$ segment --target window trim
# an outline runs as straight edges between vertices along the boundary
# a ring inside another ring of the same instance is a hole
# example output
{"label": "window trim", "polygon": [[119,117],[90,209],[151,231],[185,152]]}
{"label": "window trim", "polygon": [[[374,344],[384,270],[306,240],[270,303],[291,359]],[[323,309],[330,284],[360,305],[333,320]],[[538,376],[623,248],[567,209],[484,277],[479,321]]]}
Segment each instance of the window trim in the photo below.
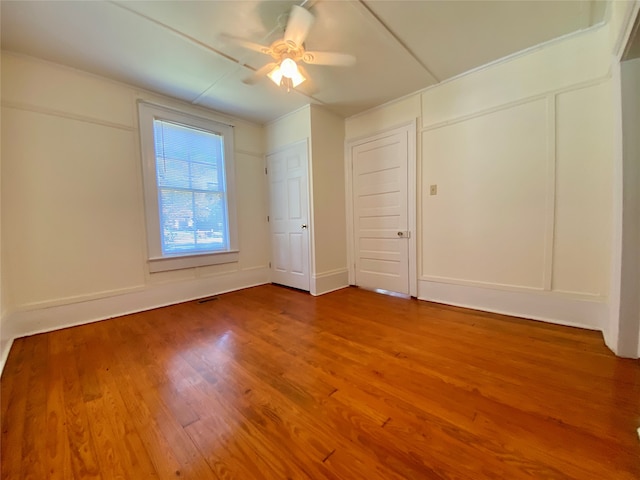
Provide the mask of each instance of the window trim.
{"label": "window trim", "polygon": [[[234,136],[233,125],[226,124],[217,119],[206,116],[199,111],[197,114],[138,100],[139,128],[140,136],[145,218],[149,269],[151,273],[165,271],[236,262],[239,258],[236,203],[234,149]],[[154,133],[153,124],[154,120],[163,120],[209,131],[222,136],[224,145],[224,161],[229,242],[228,250],[212,252],[162,254],[160,219],[158,195]]]}

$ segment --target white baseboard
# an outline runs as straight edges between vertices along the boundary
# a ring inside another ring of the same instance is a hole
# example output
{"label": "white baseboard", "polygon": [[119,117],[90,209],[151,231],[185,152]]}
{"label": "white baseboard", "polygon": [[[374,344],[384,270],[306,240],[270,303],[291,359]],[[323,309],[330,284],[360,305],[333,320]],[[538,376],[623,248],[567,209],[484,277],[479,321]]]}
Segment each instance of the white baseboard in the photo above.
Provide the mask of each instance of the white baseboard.
{"label": "white baseboard", "polygon": [[14,338],[2,338],[0,341],[0,376],[1,376],[9,354],[11,348],[13,343]]}
{"label": "white baseboard", "polygon": [[17,338],[93,322],[192,300],[212,295],[224,293],[270,282],[270,272],[268,268],[244,270],[231,273],[157,285],[150,285],[142,290],[104,298],[100,298],[69,304],[31,310],[19,310],[10,313],[3,318],[3,333],[6,339]]}
{"label": "white baseboard", "polygon": [[526,318],[557,324],[601,331],[605,330],[607,320],[609,312],[608,305],[605,301],[587,298],[582,299],[552,292],[523,292],[503,290],[473,286],[449,284],[420,280],[418,287],[418,298],[423,300]]}
{"label": "white baseboard", "polygon": [[348,270],[345,268],[322,273],[312,276],[310,293],[315,296],[317,296],[332,292],[349,286],[348,277]]}

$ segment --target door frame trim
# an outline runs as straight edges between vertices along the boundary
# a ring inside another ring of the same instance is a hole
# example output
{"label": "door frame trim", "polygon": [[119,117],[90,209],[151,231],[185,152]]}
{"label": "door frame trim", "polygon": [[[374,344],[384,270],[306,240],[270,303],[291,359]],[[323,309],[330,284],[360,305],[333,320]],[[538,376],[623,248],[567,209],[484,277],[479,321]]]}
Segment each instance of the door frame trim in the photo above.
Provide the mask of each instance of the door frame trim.
{"label": "door frame trim", "polygon": [[417,222],[417,151],[416,147],[417,137],[417,119],[374,133],[368,136],[350,139],[345,142],[345,181],[347,228],[347,256],[349,284],[355,285],[355,246],[354,223],[353,187],[353,149],[360,145],[381,139],[399,133],[404,133],[407,137],[407,154],[408,158],[407,173],[408,180],[407,184],[408,204],[408,226],[411,233],[409,240],[409,288],[411,297],[417,297],[417,245],[418,241]]}

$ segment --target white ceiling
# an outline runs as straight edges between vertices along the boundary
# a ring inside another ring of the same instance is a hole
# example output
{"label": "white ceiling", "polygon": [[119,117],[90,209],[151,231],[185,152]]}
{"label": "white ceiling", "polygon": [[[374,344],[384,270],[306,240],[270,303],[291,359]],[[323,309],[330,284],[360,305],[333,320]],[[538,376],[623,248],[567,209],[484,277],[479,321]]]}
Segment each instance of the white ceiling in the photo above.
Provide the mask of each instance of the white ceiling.
{"label": "white ceiling", "polygon": [[588,28],[602,21],[607,2],[586,0],[554,1],[450,1],[309,0],[305,6],[315,14],[316,21],[305,43],[307,49],[345,52],[358,57],[355,67],[306,66],[315,83],[311,92],[306,81],[295,91],[285,93],[265,78],[256,85],[247,87],[241,80],[269,61],[270,57],[225,42],[219,37],[222,32],[267,45],[281,36],[291,5],[303,3],[285,0],[249,1],[23,1],[1,0],[1,48],[77,68],[261,123],[278,117],[308,103],[323,104],[343,116],[351,115],[442,81],[495,60],[560,36]]}

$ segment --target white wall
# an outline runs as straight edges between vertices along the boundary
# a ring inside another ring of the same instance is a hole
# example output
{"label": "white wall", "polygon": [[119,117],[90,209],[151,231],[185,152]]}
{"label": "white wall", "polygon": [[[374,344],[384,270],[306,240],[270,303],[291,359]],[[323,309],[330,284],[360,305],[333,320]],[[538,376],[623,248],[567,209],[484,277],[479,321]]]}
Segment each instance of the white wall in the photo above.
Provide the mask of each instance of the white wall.
{"label": "white wall", "polygon": [[423,193],[422,212],[422,263],[419,270],[421,279],[452,282],[474,282],[497,286],[501,285],[538,290],[545,287],[545,252],[548,242],[546,201],[548,193],[547,103],[544,98],[422,132],[422,185],[437,184],[439,194],[432,196]]}
{"label": "white wall", "polygon": [[621,62],[622,131],[623,139],[623,154],[622,169],[623,173],[622,194],[621,277],[620,287],[619,331],[616,348],[624,356],[634,356],[634,351],[640,357],[640,134],[640,58]]}
{"label": "white wall", "polygon": [[420,118],[421,114],[421,106],[420,102],[421,96],[418,94],[413,94],[369,111],[346,119],[345,124],[345,136],[347,140],[352,140],[362,137],[370,136],[374,133],[392,129],[397,126],[408,122]]}
{"label": "white wall", "polygon": [[640,0],[610,3],[609,38],[612,54],[611,69],[612,73],[615,111],[614,120],[615,134],[614,138],[613,193],[611,269],[609,316],[607,324],[603,331],[606,344],[618,355],[629,357],[640,357],[640,345],[634,345],[639,335],[635,333],[640,327],[638,323],[638,292],[635,286],[640,273],[634,273],[633,258],[637,254],[638,245],[633,239],[639,220],[633,217],[633,189],[638,189],[633,172],[637,167],[633,152],[636,148],[633,140],[637,135],[638,127],[634,112],[638,101],[638,82],[633,66],[625,69],[621,61],[626,45],[630,40],[634,22],[640,10]]}
{"label": "white wall", "polygon": [[266,153],[272,153],[284,147],[300,141],[309,139],[311,136],[311,124],[310,105],[305,106],[265,125],[265,139]]}
{"label": "white wall", "polygon": [[[400,100],[346,120],[346,139],[361,137],[419,117],[418,148],[418,272],[419,298],[601,330],[606,325],[611,241],[612,111],[609,30],[600,28],[530,50]],[[430,184],[438,184],[438,195],[430,196],[428,190]]]}
{"label": "white wall", "polygon": [[611,81],[562,93],[556,96],[556,186],[553,276],[552,290],[559,292],[592,295],[603,299],[608,296],[611,240],[610,235],[612,204],[612,160],[613,126]]}
{"label": "white wall", "polygon": [[180,102],[139,91],[128,86],[53,64],[5,53],[2,58],[2,266],[4,303],[3,339],[90,321],[268,282],[269,240],[266,219],[266,189],[263,170],[264,134],[262,126],[218,115],[221,120],[235,124],[235,149],[240,260],[236,263],[150,274],[147,266],[145,228],[136,101],[142,99],[180,107]]}
{"label": "white wall", "polygon": [[312,182],[311,186],[313,223],[314,227],[312,233],[314,254],[313,258],[312,293],[316,294],[325,293],[348,285],[347,255],[346,248],[346,212],[344,156],[344,119],[316,105],[310,106],[311,127],[311,162]]}

